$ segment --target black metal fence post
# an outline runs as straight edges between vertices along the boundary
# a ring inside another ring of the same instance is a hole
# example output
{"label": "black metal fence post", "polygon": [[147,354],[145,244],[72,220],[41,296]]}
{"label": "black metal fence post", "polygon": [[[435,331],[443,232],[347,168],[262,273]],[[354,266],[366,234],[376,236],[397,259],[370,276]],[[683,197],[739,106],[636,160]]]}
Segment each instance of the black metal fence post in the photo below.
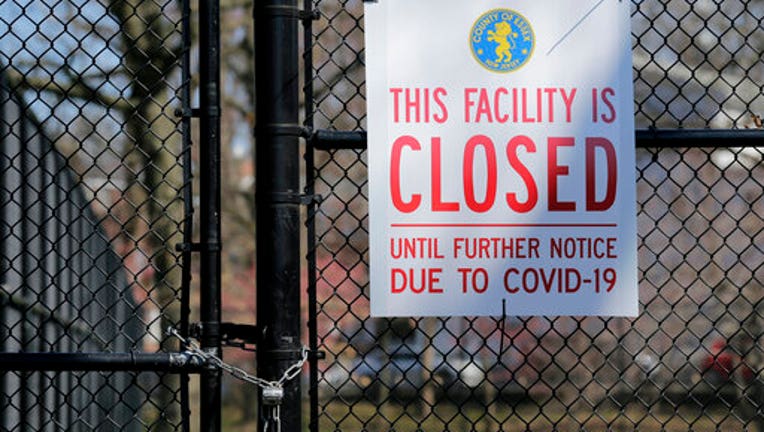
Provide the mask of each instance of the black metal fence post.
{"label": "black metal fence post", "polygon": [[[307,324],[308,330],[309,349],[315,354],[318,350],[318,330],[317,326],[318,312],[316,294],[317,275],[316,268],[316,235],[315,222],[317,207],[317,201],[312,201],[307,208],[306,235],[306,255],[308,294],[307,298],[308,320]],[[313,50],[305,48],[303,52],[303,90],[305,119],[304,124],[309,130],[313,129],[314,90],[313,81]],[[308,375],[309,414],[308,431],[318,431],[319,403],[318,372],[318,358],[313,356],[309,364]],[[308,140],[304,157],[306,178],[305,183],[305,194],[315,196],[315,163],[314,150],[311,140]],[[313,46],[313,21],[318,18],[317,11],[313,11],[313,0],[303,0],[303,10],[306,15],[303,20],[303,47],[309,47]]]}
{"label": "black metal fence post", "polygon": [[[183,50],[181,62],[181,79],[183,84],[181,88],[182,119],[181,123],[183,144],[182,162],[183,168],[183,202],[185,219],[183,223],[183,242],[190,245],[193,241],[194,236],[193,217],[194,210],[193,199],[193,171],[191,130],[192,130],[191,116],[185,115],[191,113],[191,48],[192,44],[191,29],[191,11],[190,0],[183,0],[182,5],[182,15],[181,24],[183,28]],[[184,337],[188,336],[191,311],[190,298],[190,290],[192,275],[190,263],[192,259],[191,249],[190,247],[182,252],[182,260],[185,264],[182,269],[181,282],[180,331]],[[182,432],[190,432],[191,427],[190,396],[189,389],[190,379],[189,374],[184,373],[180,375],[180,391],[182,428]]]}
{"label": "black metal fence post", "polygon": [[[220,213],[221,206],[220,195],[220,45],[220,15],[219,0],[202,0],[199,5],[200,87],[200,191],[201,259],[200,272],[201,294],[200,315],[202,323],[201,348],[222,357],[222,350],[219,330],[221,314],[221,273],[220,234],[221,230]],[[201,374],[201,390],[200,411],[201,431],[221,431],[221,370],[210,368]]]}
{"label": "black metal fence post", "polygon": [[[298,27],[300,15],[296,0],[265,0],[255,2],[256,121],[257,227],[257,266],[258,376],[268,380],[277,380],[285,369],[300,359],[300,163],[299,140],[302,129],[298,123],[299,115]],[[296,431],[301,428],[301,399],[299,378],[285,384],[281,412],[281,430]],[[260,431],[266,426],[265,410],[260,402]]]}

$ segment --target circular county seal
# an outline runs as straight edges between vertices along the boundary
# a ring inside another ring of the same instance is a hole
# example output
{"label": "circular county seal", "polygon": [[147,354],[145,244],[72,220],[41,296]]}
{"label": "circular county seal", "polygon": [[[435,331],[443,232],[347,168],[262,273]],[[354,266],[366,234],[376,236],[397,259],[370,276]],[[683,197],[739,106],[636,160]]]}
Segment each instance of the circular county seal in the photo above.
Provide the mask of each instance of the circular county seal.
{"label": "circular county seal", "polygon": [[493,9],[480,16],[473,25],[470,32],[470,43],[473,56],[483,67],[494,72],[505,73],[515,71],[527,63],[533,53],[535,45],[535,36],[532,28],[527,19],[515,11],[507,9]]}

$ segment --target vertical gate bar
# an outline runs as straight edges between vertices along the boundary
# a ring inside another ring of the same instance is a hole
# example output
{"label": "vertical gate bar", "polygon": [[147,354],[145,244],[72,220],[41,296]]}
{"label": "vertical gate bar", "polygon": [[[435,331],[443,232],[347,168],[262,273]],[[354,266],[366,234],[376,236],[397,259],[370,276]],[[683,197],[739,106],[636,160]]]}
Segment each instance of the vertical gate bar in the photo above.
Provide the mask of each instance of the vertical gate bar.
{"label": "vertical gate bar", "polygon": [[[20,221],[22,245],[21,256],[21,283],[20,292],[26,302],[29,291],[29,282],[32,266],[28,247],[30,238],[29,233],[29,213],[30,207],[29,188],[26,182],[29,177],[27,151],[26,144],[28,140],[27,121],[19,113],[19,125],[20,179],[20,208]],[[19,407],[21,422],[19,426],[20,432],[26,432],[28,426],[29,404],[28,398],[29,394],[29,384],[30,374],[22,371],[19,375],[20,388],[19,395]],[[25,309],[20,314],[19,336],[20,342],[20,351],[25,352],[29,350],[28,323],[28,317]]]}
{"label": "vertical gate bar", "polygon": [[[54,175],[53,184],[57,186],[53,187],[54,196],[53,200],[55,220],[54,227],[54,244],[53,249],[57,256],[69,256],[64,250],[64,241],[62,241],[65,237],[61,220],[61,208],[60,204],[62,200],[61,187],[58,187],[60,179],[60,160],[54,160],[54,167],[53,171]],[[55,411],[54,422],[58,424],[64,424],[64,406],[65,402],[62,397],[63,393],[63,373],[56,373],[52,386],[55,389],[53,402]],[[53,338],[55,341],[55,352],[64,352],[63,348],[65,336],[65,329],[61,329],[59,324],[53,330]],[[55,279],[54,286],[59,287],[63,286],[63,274],[65,270],[63,260],[55,259]],[[62,305],[63,301],[63,290],[57,288],[55,291],[54,305]],[[63,308],[58,306],[59,311]]]}
{"label": "vertical gate bar", "polygon": [[[307,208],[306,235],[307,254],[306,258],[308,290],[308,333],[309,347],[312,353],[317,353],[318,349],[316,278],[316,262],[315,219],[318,204],[312,199]],[[314,106],[313,89],[313,59],[312,55],[313,37],[313,0],[303,0],[303,9],[307,17],[303,21],[303,70],[304,84],[303,88],[305,117],[304,124],[309,131],[313,129],[313,112]],[[319,398],[318,391],[318,357],[313,355],[309,363],[309,431],[318,432],[319,428],[318,418],[319,414],[318,409]],[[305,153],[305,175],[306,179],[305,192],[307,196],[313,196],[315,192],[315,168],[314,151],[311,140],[308,140]]]}
{"label": "vertical gate bar", "polygon": [[[191,41],[190,0],[183,0],[181,21],[182,35],[181,86],[181,127],[182,139],[183,203],[184,209],[183,218],[183,245],[190,245],[193,240],[193,189],[191,128],[190,105],[191,92],[190,55]],[[191,255],[190,247],[184,247],[181,257],[180,332],[184,337],[188,337],[190,314]],[[190,416],[189,373],[181,373],[180,378],[181,420],[183,432],[190,432]]]}
{"label": "vertical gate bar", "polygon": [[[299,86],[298,35],[299,13],[297,0],[264,0],[255,2],[255,20],[256,154],[257,190],[256,194],[257,248],[257,322],[259,331],[257,345],[258,376],[268,380],[277,380],[285,370],[299,359],[301,318],[300,309],[300,206],[298,197],[300,193],[299,110]],[[284,384],[284,396],[281,407],[281,430],[295,432],[301,429],[301,402],[300,377]],[[268,419],[260,396],[258,429],[265,430]]]}
{"label": "vertical gate bar", "polygon": [[[200,261],[200,315],[202,326],[201,349],[222,357],[222,350],[219,331],[221,307],[220,203],[220,96],[219,92],[220,78],[220,9],[219,0],[201,0],[199,4],[200,97],[200,240],[201,244]],[[210,367],[201,374],[200,381],[201,385],[200,414],[201,430],[205,432],[221,431],[221,370]]]}
{"label": "vertical gate bar", "polygon": [[[9,192],[5,173],[10,170],[10,160],[6,161],[6,151],[0,151],[0,288],[5,283],[6,273],[10,267],[10,263],[6,261],[6,236],[10,236],[10,227],[6,228],[8,219]],[[9,134],[10,125],[6,111],[6,104],[10,104],[10,91],[5,78],[5,69],[0,62],[0,149],[7,149],[6,139]],[[10,407],[10,399],[7,395],[7,372],[0,372],[0,429],[7,429],[6,420],[8,416],[8,407]],[[0,308],[0,351],[7,351],[6,345],[9,335],[7,331],[8,327],[6,321],[5,306]]]}
{"label": "vertical gate bar", "polygon": [[[764,315],[758,312],[758,316],[753,317],[754,322],[752,338],[753,338],[753,348],[754,352],[752,356],[755,372],[752,383],[753,400],[755,412],[755,417],[752,422],[757,431],[764,431],[764,346],[760,343],[764,338]],[[764,297],[753,305],[753,311],[764,311]]]}
{"label": "vertical gate bar", "polygon": [[[74,218],[73,214],[73,210],[71,206],[63,205],[61,209],[62,216],[61,217],[64,225],[63,240],[60,242],[62,247],[63,256],[72,257],[76,255],[76,247],[75,240],[69,228]],[[68,424],[74,420],[74,408],[72,399],[68,395],[74,392],[74,380],[72,371],[61,375],[62,388],[62,395],[64,395],[64,411],[62,414],[62,424]],[[67,327],[62,326],[61,340],[63,345],[60,352],[70,352],[75,350],[76,341]],[[71,301],[62,302],[62,313],[65,318],[70,320],[74,318],[75,314],[75,307]],[[73,286],[74,280],[71,267],[68,264],[62,276],[61,286]],[[60,182],[64,185],[65,197],[69,192],[72,185],[64,181]],[[59,175],[65,175],[60,172]]]}
{"label": "vertical gate bar", "polygon": [[[37,125],[34,140],[39,143],[37,165],[39,173],[40,184],[37,192],[39,201],[48,205],[39,205],[36,213],[40,216],[36,225],[38,236],[39,253],[37,267],[38,278],[37,301],[47,305],[55,305],[54,299],[50,298],[51,287],[55,287],[55,282],[51,276],[55,270],[50,268],[51,261],[48,243],[53,236],[49,231],[51,227],[49,221],[52,216],[52,209],[56,204],[53,200],[51,187],[54,183],[50,176],[55,169],[51,163],[56,154],[45,149],[53,147],[53,142],[48,142],[44,135],[42,125]],[[37,376],[37,389],[35,413],[39,419],[38,430],[48,430],[52,424],[43,413],[53,413],[57,405],[53,405],[51,394],[45,389],[53,387],[53,373],[39,372]],[[53,327],[53,323],[41,313],[38,319],[39,324],[36,330],[37,350],[43,352],[55,349],[49,342],[55,338],[47,333]]]}

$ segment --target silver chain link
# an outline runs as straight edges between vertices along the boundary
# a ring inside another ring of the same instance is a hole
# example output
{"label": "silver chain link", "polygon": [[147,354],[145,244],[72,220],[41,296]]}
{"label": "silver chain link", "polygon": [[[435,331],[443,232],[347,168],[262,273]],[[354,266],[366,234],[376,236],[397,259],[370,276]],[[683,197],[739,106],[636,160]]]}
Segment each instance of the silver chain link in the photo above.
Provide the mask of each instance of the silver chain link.
{"label": "silver chain link", "polygon": [[167,331],[168,334],[173,336],[181,341],[187,348],[189,352],[204,359],[208,363],[228,373],[238,379],[255,385],[261,388],[283,388],[285,383],[297,377],[308,358],[308,349],[303,346],[301,352],[301,357],[299,361],[287,368],[281,377],[278,381],[269,381],[255,376],[240,368],[226,363],[220,358],[213,353],[202,350],[196,340],[184,338],[175,328],[170,327]]}
{"label": "silver chain link", "polygon": [[280,413],[280,405],[274,406],[268,406],[264,408],[270,412],[270,421],[266,421],[263,430],[265,432],[269,432],[269,425],[271,421],[274,423],[275,428],[275,432],[281,432]]}
{"label": "silver chain link", "polygon": [[[203,351],[196,340],[184,338],[174,327],[169,327],[166,332],[178,339],[185,345],[188,352],[205,360],[208,364],[218,368],[243,381],[251,383],[259,387],[264,390],[269,389],[277,389],[282,390],[285,383],[297,377],[308,358],[308,349],[303,346],[301,352],[301,357],[299,361],[287,368],[281,377],[278,381],[270,381],[257,377],[238,367],[225,363],[222,359],[211,352]],[[266,413],[266,418],[264,426],[264,431],[268,432],[270,424],[273,423],[276,432],[281,432],[280,407],[280,398],[283,394],[282,392],[277,402],[268,401],[262,409]]]}

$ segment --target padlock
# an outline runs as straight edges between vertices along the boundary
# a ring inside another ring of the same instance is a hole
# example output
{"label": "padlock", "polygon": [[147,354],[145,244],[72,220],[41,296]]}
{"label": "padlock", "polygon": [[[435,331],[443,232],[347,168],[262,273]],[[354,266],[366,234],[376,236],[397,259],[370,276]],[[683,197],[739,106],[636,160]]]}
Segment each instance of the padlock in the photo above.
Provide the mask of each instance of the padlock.
{"label": "padlock", "polygon": [[262,400],[263,404],[271,406],[277,405],[281,405],[284,395],[284,391],[282,387],[273,386],[269,386],[262,389]]}

